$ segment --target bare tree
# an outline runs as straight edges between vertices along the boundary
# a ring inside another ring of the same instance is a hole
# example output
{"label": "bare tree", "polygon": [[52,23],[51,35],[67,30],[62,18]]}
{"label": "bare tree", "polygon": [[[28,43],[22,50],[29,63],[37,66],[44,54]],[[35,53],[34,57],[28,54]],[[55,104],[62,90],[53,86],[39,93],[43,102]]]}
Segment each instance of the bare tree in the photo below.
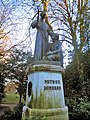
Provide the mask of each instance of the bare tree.
{"label": "bare tree", "polygon": [[[14,37],[14,32],[16,37],[16,35],[19,36],[20,36],[20,31],[22,31],[22,28],[18,30],[17,35],[15,32],[16,30],[17,26],[23,26],[25,23],[24,29],[26,29],[24,32],[26,31],[26,34],[24,33],[25,38],[24,36],[23,40],[18,40],[21,41],[22,41],[22,45],[26,45],[29,50],[30,46],[34,38],[31,39],[30,37],[34,34],[31,28],[30,29],[30,25],[33,19],[37,19],[36,18],[38,15],[38,11],[39,13],[42,9],[43,10],[47,13],[46,21],[47,23],[50,27],[52,30],[52,25],[54,31],[59,33],[61,42],[62,41],[65,41],[69,43],[73,48],[74,54],[75,57],[76,55],[78,60],[78,54],[82,52],[84,47],[86,47],[87,43],[89,44],[89,21],[90,23],[89,16],[89,6],[88,4],[89,0],[83,0],[85,1],[79,0],[34,0],[28,1],[30,0],[23,1],[25,0],[22,0],[18,1],[11,2],[13,3],[8,2],[9,6],[13,5],[12,6],[13,10],[12,15],[12,22],[14,19],[14,22],[19,20],[19,24],[15,27],[13,35]],[[19,46],[21,43],[19,44],[18,42]],[[20,21],[25,21],[23,22]],[[39,12],[38,10],[39,8]],[[17,15],[16,13],[17,11]],[[4,4],[5,6],[5,3]]]}
{"label": "bare tree", "polygon": [[[83,47],[85,46],[87,42],[86,42],[88,38],[88,36],[86,36],[86,29],[90,30],[87,28],[85,27],[87,27],[85,23],[86,21],[86,15],[89,14],[88,11],[89,7],[88,2],[90,1],[86,0],[82,1],[83,0],[63,0],[63,2],[57,2],[57,0],[55,0],[56,4],[57,4],[58,8],[55,8],[53,5],[52,8],[54,15],[59,14],[57,15],[61,15],[58,17],[56,16],[58,20],[59,19],[61,21],[64,27],[65,28],[58,28],[63,31],[65,32],[63,33],[66,33],[61,35],[64,36],[69,43],[71,43],[74,48],[75,54],[76,56],[78,52],[82,52],[83,51]],[[88,21],[89,21],[88,17],[87,20]],[[89,24],[88,25],[89,27]],[[89,31],[88,32],[89,34]]]}

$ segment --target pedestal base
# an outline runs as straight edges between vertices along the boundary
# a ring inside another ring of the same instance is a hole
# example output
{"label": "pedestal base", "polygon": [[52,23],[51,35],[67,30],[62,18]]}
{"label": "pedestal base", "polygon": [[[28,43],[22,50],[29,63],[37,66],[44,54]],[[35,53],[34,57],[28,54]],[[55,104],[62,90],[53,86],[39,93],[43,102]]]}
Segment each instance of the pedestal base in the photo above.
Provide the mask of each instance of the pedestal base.
{"label": "pedestal base", "polygon": [[62,77],[63,69],[57,62],[43,61],[37,62],[39,61],[35,61],[35,63],[32,63],[28,70],[28,76],[27,91],[26,106],[23,107],[27,109],[23,109],[22,118],[22,120],[68,120],[68,109],[65,105],[64,95],[63,86]]}
{"label": "pedestal base", "polygon": [[68,108],[65,106],[64,108],[50,109],[32,109],[28,108],[25,113],[24,111],[22,114],[22,120],[35,120],[36,117],[36,120],[68,120]]}

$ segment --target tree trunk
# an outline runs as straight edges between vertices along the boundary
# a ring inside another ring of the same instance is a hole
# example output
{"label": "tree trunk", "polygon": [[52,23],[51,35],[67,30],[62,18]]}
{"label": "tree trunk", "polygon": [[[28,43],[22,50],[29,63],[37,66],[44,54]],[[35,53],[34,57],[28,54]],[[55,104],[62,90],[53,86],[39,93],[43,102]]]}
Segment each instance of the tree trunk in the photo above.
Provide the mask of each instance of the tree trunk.
{"label": "tree trunk", "polygon": [[22,95],[23,94],[19,94],[19,103],[21,103]]}

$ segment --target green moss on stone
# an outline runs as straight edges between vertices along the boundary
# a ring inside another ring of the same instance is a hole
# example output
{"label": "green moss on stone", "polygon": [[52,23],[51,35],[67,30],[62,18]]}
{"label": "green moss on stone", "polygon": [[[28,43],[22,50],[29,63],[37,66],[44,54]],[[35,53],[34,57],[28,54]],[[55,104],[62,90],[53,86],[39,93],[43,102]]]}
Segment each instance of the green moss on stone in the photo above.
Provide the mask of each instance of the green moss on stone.
{"label": "green moss on stone", "polygon": [[27,119],[25,114],[27,114],[23,112],[22,119],[23,120],[33,120],[33,118],[36,118],[36,120],[51,120],[49,119],[54,120],[68,120],[68,111],[67,107],[63,107],[65,108],[51,109],[46,109],[48,110],[44,109],[30,109],[28,108],[29,114],[28,119]]}

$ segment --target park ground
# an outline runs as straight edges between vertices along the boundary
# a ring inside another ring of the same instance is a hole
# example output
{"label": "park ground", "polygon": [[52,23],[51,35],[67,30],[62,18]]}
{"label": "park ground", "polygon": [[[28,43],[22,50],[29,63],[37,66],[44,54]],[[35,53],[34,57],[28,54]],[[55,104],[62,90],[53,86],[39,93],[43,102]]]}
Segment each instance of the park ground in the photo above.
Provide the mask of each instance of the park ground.
{"label": "park ground", "polygon": [[0,117],[4,112],[5,110],[12,109],[13,111],[13,109],[18,103],[19,99],[19,95],[17,94],[8,92],[7,94],[6,92],[6,96],[3,100],[2,104],[0,106]]}

